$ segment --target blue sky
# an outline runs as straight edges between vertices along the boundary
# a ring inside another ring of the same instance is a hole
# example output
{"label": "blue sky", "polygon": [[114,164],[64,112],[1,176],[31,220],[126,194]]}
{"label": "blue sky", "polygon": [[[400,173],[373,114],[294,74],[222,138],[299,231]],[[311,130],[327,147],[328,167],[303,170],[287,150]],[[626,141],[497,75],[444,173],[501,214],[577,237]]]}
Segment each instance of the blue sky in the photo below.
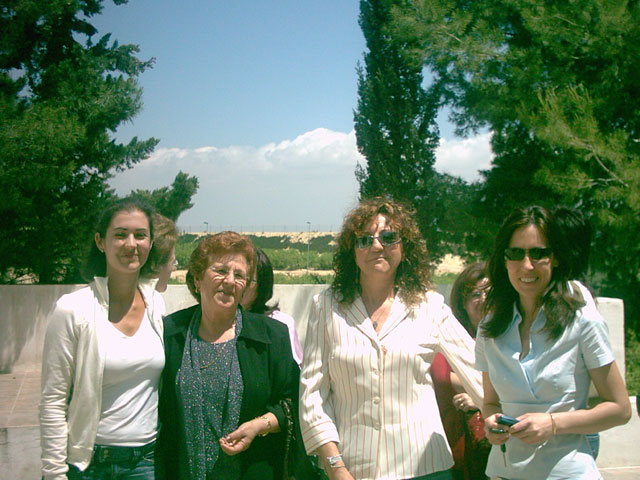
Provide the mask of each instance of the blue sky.
{"label": "blue sky", "polygon": [[[194,207],[181,215],[178,224],[189,230],[200,230],[206,221],[211,229],[230,228],[238,230],[306,230],[309,221],[313,230],[339,230],[343,215],[356,203],[358,186],[354,174],[356,163],[363,160],[356,149],[352,113],[357,104],[357,62],[362,59],[366,44],[358,24],[359,2],[340,0],[299,0],[257,1],[187,0],[183,2],[160,0],[133,0],[119,7],[107,0],[103,14],[91,20],[101,34],[110,32],[120,44],[131,43],[140,45],[139,59],[155,58],[155,66],[141,75],[144,109],[132,122],[121,126],[115,136],[124,143],[134,136],[161,139],[152,157],[128,171],[117,175],[110,184],[122,195],[135,188],[152,189],[170,184],[180,169],[200,179],[200,190],[194,198]],[[477,178],[477,169],[489,167],[488,135],[470,139],[455,139],[445,121],[441,126],[444,139],[438,154],[437,169],[472,179]]]}

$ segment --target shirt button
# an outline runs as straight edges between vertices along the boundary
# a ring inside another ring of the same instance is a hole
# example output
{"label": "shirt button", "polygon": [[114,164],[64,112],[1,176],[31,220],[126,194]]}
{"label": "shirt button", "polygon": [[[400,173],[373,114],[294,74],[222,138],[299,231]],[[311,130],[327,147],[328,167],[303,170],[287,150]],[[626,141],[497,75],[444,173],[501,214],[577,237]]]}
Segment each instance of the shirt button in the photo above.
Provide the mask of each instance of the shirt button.
{"label": "shirt button", "polygon": [[380,428],[380,424],[376,422],[373,426],[375,430],[379,430]]}
{"label": "shirt button", "polygon": [[373,399],[373,403],[374,405],[378,405],[379,403],[379,397],[374,397]]}

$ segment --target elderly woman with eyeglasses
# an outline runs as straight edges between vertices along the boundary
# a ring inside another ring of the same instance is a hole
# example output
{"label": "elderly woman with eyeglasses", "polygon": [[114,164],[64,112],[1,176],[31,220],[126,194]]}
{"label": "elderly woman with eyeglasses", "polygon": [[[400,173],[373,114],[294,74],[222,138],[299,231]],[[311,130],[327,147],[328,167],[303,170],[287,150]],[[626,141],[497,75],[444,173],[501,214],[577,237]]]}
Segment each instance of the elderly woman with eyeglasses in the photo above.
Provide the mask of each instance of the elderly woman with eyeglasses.
{"label": "elderly woman with eyeglasses", "polygon": [[346,216],[334,258],[335,279],[331,287],[315,298],[305,342],[301,380],[300,416],[303,439],[308,453],[319,453],[330,479],[450,479],[453,460],[439,415],[429,369],[436,352],[441,350],[477,403],[481,400],[480,374],[474,370],[473,341],[445,304],[442,296],[429,290],[427,252],[411,211],[396,201],[378,197],[364,201]]}
{"label": "elderly woman with eyeglasses", "polygon": [[241,311],[239,303],[256,267],[256,252],[248,238],[233,232],[224,232],[202,238],[190,258],[187,282],[190,292],[198,301],[197,305],[174,313],[166,318],[164,331],[166,362],[163,374],[159,410],[161,426],[158,448],[159,477],[174,480],[196,480],[224,478],[230,480],[269,480],[282,479],[285,459],[286,437],[297,419],[297,407],[299,369],[292,356],[287,326],[265,316]]}
{"label": "elderly woman with eyeglasses", "polygon": [[[630,402],[609,342],[607,326],[592,300],[585,298],[582,287],[571,280],[573,251],[577,247],[559,238],[563,230],[554,227],[554,219],[545,208],[534,206],[517,209],[506,219],[498,232],[489,265],[490,286],[486,301],[488,316],[480,326],[476,347],[476,365],[483,373],[485,395],[483,409],[488,440],[493,444],[486,473],[492,477],[527,479],[568,478],[601,479],[585,435],[626,423],[631,415]],[[594,384],[602,402],[588,410],[587,400],[590,381]]]}

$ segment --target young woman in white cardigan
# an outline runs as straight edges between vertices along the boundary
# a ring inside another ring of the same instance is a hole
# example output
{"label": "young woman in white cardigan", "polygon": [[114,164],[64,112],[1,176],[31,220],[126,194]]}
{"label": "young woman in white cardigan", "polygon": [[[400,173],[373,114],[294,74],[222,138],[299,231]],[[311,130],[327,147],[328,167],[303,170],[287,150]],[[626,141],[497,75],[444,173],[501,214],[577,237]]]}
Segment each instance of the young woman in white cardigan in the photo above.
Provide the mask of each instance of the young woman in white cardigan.
{"label": "young woman in white cardigan", "polygon": [[144,279],[146,262],[152,247],[153,227],[151,210],[140,203],[125,200],[116,203],[104,211],[96,227],[87,263],[86,274],[91,280],[88,286],[59,299],[48,323],[43,354],[40,420],[43,476],[46,480],[111,478],[149,480],[154,478],[154,449],[157,432],[158,383],[164,364],[161,317],[164,313],[164,302],[154,288],[156,280]]}

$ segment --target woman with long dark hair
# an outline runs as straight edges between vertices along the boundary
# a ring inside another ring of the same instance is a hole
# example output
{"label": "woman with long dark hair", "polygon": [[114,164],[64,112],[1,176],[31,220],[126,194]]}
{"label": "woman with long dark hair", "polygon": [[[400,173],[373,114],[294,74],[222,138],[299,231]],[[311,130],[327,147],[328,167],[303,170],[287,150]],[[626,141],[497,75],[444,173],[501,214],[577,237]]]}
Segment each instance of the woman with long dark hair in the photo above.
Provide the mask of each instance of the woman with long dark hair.
{"label": "woman with long dark hair", "polygon": [[95,229],[85,272],[89,285],[59,299],[49,321],[44,342],[40,417],[43,475],[45,479],[68,479],[86,480],[115,478],[113,471],[122,479],[154,480],[154,452],[157,433],[158,383],[164,364],[162,317],[165,303],[154,288],[156,281],[146,278],[154,230],[151,210],[137,201],[126,200],[115,203],[103,212]]}
{"label": "woman with long dark hair", "polygon": [[[600,478],[585,435],[626,423],[630,417],[630,403],[608,339],[608,328],[593,302],[586,302],[580,288],[571,279],[571,245],[557,237],[561,229],[554,228],[553,219],[545,208],[535,206],[517,209],[507,218],[498,232],[489,265],[490,286],[486,301],[488,317],[481,325],[476,345],[476,366],[483,372],[484,388],[483,411],[488,439],[493,445],[486,473],[492,477],[525,479],[556,478]],[[587,401],[590,380],[594,383],[602,402],[588,410]],[[502,415],[514,417],[517,423],[511,426],[499,424],[509,420]]]}

